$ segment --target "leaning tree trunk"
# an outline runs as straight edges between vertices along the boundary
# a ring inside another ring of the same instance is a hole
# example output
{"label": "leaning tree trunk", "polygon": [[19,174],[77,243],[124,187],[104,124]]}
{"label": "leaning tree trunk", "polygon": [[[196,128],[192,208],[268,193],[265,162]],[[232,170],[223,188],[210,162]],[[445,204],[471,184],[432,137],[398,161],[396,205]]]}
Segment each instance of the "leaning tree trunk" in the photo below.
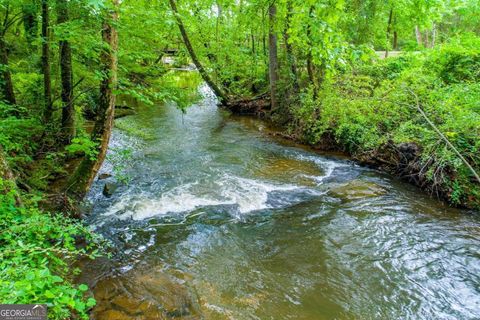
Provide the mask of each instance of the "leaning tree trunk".
{"label": "leaning tree trunk", "polygon": [[49,36],[49,15],[48,0],[42,0],[42,55],[41,59],[42,63],[42,68],[44,87],[44,119],[45,123],[49,123],[52,118],[53,111],[51,89],[51,82],[50,59]]}
{"label": "leaning tree trunk", "polygon": [[271,3],[269,7],[269,76],[270,90],[271,106],[271,110],[274,111],[277,107],[277,93],[278,71],[278,67],[277,36],[275,30],[276,17],[277,11],[275,3]]}
{"label": "leaning tree trunk", "polygon": [[[114,90],[117,83],[117,63],[118,35],[115,26],[118,16],[116,9],[110,15],[104,20],[102,31],[102,38],[105,45],[100,57],[101,69],[103,78],[100,84],[100,97],[98,106],[97,117],[91,138],[91,140],[100,142],[97,148],[98,153],[95,159],[87,157],[81,162],[70,182],[68,192],[74,196],[80,199],[84,197],[88,191],[105,159],[111,134],[114,119],[115,99]],[[116,8],[118,7],[118,0],[112,0]]]}
{"label": "leaning tree trunk", "polygon": [[181,19],[176,5],[175,0],[169,0],[170,6],[174,14],[175,18],[183,39],[185,46],[187,49],[193,62],[198,70],[202,78],[212,90],[219,99],[222,104],[224,105],[228,104],[228,99],[226,95],[217,85],[211,78],[201,63],[196,54],[191,43],[182,20]]}
{"label": "leaning tree trunk", "polygon": [[[62,91],[61,90],[62,108],[62,136],[63,142],[68,144],[75,135],[75,112],[73,100],[73,82],[72,59],[72,53],[70,43],[64,39],[59,42],[59,49],[61,77]],[[68,0],[57,0],[57,5],[58,15],[57,19],[58,25],[69,21]]]}
{"label": "leaning tree trunk", "polygon": [[14,90],[13,84],[9,67],[8,55],[6,43],[4,37],[0,35],[0,63],[2,66],[2,70],[1,72],[3,80],[3,86],[2,86],[4,98],[9,104],[14,105],[16,104],[16,100]]}

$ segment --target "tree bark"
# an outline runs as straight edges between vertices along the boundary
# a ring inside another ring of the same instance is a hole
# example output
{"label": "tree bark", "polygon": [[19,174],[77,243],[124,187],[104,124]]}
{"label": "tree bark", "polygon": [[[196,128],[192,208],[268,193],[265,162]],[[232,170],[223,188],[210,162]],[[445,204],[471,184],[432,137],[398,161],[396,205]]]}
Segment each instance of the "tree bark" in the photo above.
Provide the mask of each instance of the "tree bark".
{"label": "tree bark", "polygon": [[16,105],[16,101],[13,84],[9,67],[7,47],[4,37],[4,35],[0,35],[0,63],[2,66],[2,70],[1,72],[3,80],[3,84],[2,89],[5,101],[12,105]]}
{"label": "tree bark", "polygon": [[28,43],[29,49],[35,49],[34,42],[37,36],[38,32],[38,22],[37,18],[38,10],[37,4],[33,1],[30,1],[22,5],[23,21],[25,32],[26,39]]}
{"label": "tree bark", "polygon": [[72,178],[68,192],[74,196],[80,199],[84,197],[88,191],[105,159],[113,125],[115,105],[115,100],[114,90],[117,84],[117,65],[118,35],[115,26],[118,16],[117,10],[118,6],[118,0],[112,0],[115,8],[103,22],[102,31],[102,37],[103,41],[106,45],[102,51],[100,57],[100,61],[103,78],[100,84],[100,96],[96,120],[91,139],[99,142],[97,149],[98,153],[96,159],[85,158],[80,164]]}
{"label": "tree bark", "polygon": [[415,26],[415,31],[417,44],[419,47],[423,45],[422,35],[420,30],[418,26]]}
{"label": "tree bark", "polygon": [[393,46],[392,46],[394,50],[397,50],[398,48],[398,34],[396,30],[395,30],[393,34]]}
{"label": "tree bark", "polygon": [[432,29],[432,37],[430,47],[433,48],[434,48],[436,42],[436,38],[437,32],[436,26],[437,25],[433,24]]}
{"label": "tree bark", "polygon": [[287,59],[289,64],[292,78],[294,92],[298,92],[299,90],[298,75],[297,71],[297,67],[295,57],[293,53],[293,48],[289,40],[290,36],[289,33],[289,29],[291,24],[292,10],[293,12],[291,0],[287,0],[287,10],[285,27],[284,32],[284,37],[286,52]]}
{"label": "tree bark", "polygon": [[271,3],[268,10],[269,14],[269,76],[270,90],[271,106],[271,110],[274,111],[277,107],[277,93],[278,71],[278,56],[277,39],[277,35],[275,29],[277,10],[275,3]]}
{"label": "tree bark", "polygon": [[308,50],[307,55],[307,71],[310,83],[312,84],[313,88],[313,94],[314,98],[316,98],[318,93],[317,83],[316,82],[314,69],[312,53],[312,49],[313,45],[311,37],[311,20],[313,16],[314,7],[312,5],[309,10],[309,21],[307,27]]}
{"label": "tree bark", "polygon": [[17,206],[21,206],[22,202],[20,197],[16,191],[16,186],[15,177],[10,169],[6,159],[6,156],[1,145],[0,146],[0,179],[3,180],[0,186],[0,193],[5,194],[9,193],[13,190],[15,194],[14,198]]}
{"label": "tree bark", "polygon": [[389,53],[389,46],[391,30],[392,26],[393,18],[393,8],[390,9],[389,17],[387,25],[387,30],[386,34],[387,44],[385,50],[385,58],[387,58]]}
{"label": "tree bark", "polygon": [[253,31],[252,29],[251,38],[251,50],[253,55],[256,55],[255,40],[255,36]]}
{"label": "tree bark", "polygon": [[[70,43],[66,40],[61,40],[59,43],[59,52],[60,62],[61,80],[62,88],[61,92],[62,106],[62,136],[64,144],[68,144],[75,135],[75,112],[73,100],[73,82],[72,59],[72,53]],[[69,21],[68,0],[57,0],[57,5],[58,15],[57,19],[58,25]]]}
{"label": "tree bark", "polygon": [[51,87],[50,55],[49,40],[49,15],[48,0],[42,0],[42,58],[41,56],[42,64],[42,68],[44,87],[44,119],[45,123],[49,123],[51,121],[53,112],[52,102]]}
{"label": "tree bark", "polygon": [[169,0],[170,6],[174,15],[185,45],[189,53],[192,60],[199,72],[202,78],[212,90],[218,98],[221,104],[227,105],[229,100],[225,93],[219,88],[211,78],[207,72],[198,58],[194,50],[189,38],[182,20],[181,19],[176,5],[175,0]]}

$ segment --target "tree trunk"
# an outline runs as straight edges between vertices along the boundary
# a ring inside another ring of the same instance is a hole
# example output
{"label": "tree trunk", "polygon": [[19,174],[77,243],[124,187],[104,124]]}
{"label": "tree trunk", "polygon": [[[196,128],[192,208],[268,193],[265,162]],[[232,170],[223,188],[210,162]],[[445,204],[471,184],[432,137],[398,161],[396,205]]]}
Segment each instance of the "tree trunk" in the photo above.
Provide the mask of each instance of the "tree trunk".
{"label": "tree trunk", "polygon": [[278,70],[278,60],[277,37],[275,29],[277,9],[275,3],[270,4],[268,11],[269,13],[269,78],[270,88],[271,106],[271,110],[274,111],[277,107],[277,92]]}
{"label": "tree trunk", "polygon": [[396,30],[395,30],[393,34],[393,50],[397,50],[398,48],[398,34]]}
{"label": "tree trunk", "polygon": [[253,55],[257,54],[256,53],[255,42],[255,36],[253,32],[253,31],[252,29],[251,38],[251,50]]}
{"label": "tree trunk", "polygon": [[261,25],[262,27],[262,42],[263,56],[266,57],[267,55],[266,35],[265,32],[265,15],[267,15],[263,12],[263,8],[262,10],[262,21]]}
{"label": "tree trunk", "polygon": [[5,101],[12,105],[16,105],[16,100],[10,71],[9,66],[7,47],[4,36],[0,36],[0,64],[3,65],[1,73],[3,80],[3,93]]}
{"label": "tree trunk", "polygon": [[[118,19],[118,14],[115,10],[104,20],[102,28],[102,38],[105,45],[100,56],[100,61],[103,78],[100,84],[100,97],[98,107],[96,122],[91,137],[92,141],[100,141],[97,149],[98,153],[96,159],[91,159],[87,157],[83,160],[77,169],[71,180],[69,193],[80,199],[84,197],[88,191],[105,159],[111,134],[114,119],[115,99],[114,90],[117,84],[117,63],[118,35],[115,26]],[[118,7],[118,0],[113,0],[116,9]]]}
{"label": "tree trunk", "polygon": [[[59,49],[61,77],[62,90],[61,93],[62,105],[62,136],[64,143],[68,144],[75,135],[75,112],[73,100],[73,82],[72,59],[72,54],[70,44],[67,40],[61,40],[59,43]],[[68,2],[67,0],[57,0],[57,5],[58,15],[57,19],[58,25],[69,21]]]}
{"label": "tree trunk", "polygon": [[423,44],[422,35],[420,30],[418,26],[415,26],[415,31],[417,44],[420,48]]}
{"label": "tree trunk", "polygon": [[313,89],[313,95],[315,99],[317,96],[318,90],[315,77],[313,61],[312,52],[312,45],[313,47],[311,36],[311,23],[310,19],[311,19],[313,15],[314,8],[312,5],[309,10],[309,21],[307,27],[307,39],[308,43],[307,62],[307,71],[309,78],[311,85],[312,83]]}
{"label": "tree trunk", "polygon": [[44,119],[45,123],[49,123],[51,121],[53,112],[51,93],[51,77],[50,68],[49,27],[49,15],[48,0],[42,0],[42,58],[41,56],[42,64],[42,68],[44,87]]}
{"label": "tree trunk", "polygon": [[15,177],[10,169],[6,159],[6,156],[1,145],[0,146],[0,180],[4,180],[0,182],[0,193],[5,194],[9,193],[13,190],[15,193],[15,201],[17,206],[21,206],[22,202],[20,196],[16,193],[16,189]]}
{"label": "tree trunk", "polygon": [[30,49],[35,50],[34,43],[38,33],[38,23],[37,19],[38,9],[37,4],[33,1],[29,1],[22,6],[23,20],[26,38],[29,48]]}
{"label": "tree trunk", "polygon": [[293,49],[291,44],[289,41],[289,30],[291,23],[292,11],[292,4],[290,0],[287,0],[287,11],[285,27],[284,32],[284,37],[286,52],[287,59],[289,64],[292,78],[294,92],[298,92],[299,90],[298,75],[297,71],[297,67],[295,57],[293,53]]}
{"label": "tree trunk", "polygon": [[437,33],[436,26],[437,25],[433,24],[432,31],[431,47],[432,49],[435,45],[436,41],[436,35]]}
{"label": "tree trunk", "polygon": [[389,17],[387,25],[386,39],[387,39],[385,51],[385,58],[387,58],[389,53],[389,46],[391,30],[392,26],[393,16],[393,8],[390,9]]}
{"label": "tree trunk", "polygon": [[225,105],[228,104],[228,99],[226,95],[213,81],[201,63],[196,54],[191,43],[183,23],[178,12],[175,0],[169,0],[170,6],[174,14],[175,18],[183,39],[185,45],[189,53],[191,58],[199,72],[202,78],[212,90],[219,99],[221,104]]}

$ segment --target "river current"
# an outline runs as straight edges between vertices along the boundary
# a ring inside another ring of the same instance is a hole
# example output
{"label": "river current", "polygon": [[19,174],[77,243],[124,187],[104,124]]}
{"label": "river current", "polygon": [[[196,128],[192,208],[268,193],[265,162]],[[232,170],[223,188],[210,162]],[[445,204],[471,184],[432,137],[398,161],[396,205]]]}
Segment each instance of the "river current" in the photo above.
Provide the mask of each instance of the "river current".
{"label": "river current", "polygon": [[114,129],[109,156],[100,173],[112,173],[116,162],[122,163],[121,173],[130,181],[119,186],[109,199],[101,193],[105,183],[114,183],[118,177],[96,180],[87,200],[92,204],[86,222],[112,243],[112,257],[85,263],[79,281],[92,285],[97,303],[92,319],[411,319],[480,319],[480,218],[478,213],[455,210],[431,198],[414,187],[379,172],[358,166],[344,157],[318,153],[301,146],[272,137],[269,127],[260,120],[234,116],[217,108],[215,99],[205,87],[201,86],[202,99],[184,114],[172,105],[143,107],[138,114],[117,120],[133,130]]}

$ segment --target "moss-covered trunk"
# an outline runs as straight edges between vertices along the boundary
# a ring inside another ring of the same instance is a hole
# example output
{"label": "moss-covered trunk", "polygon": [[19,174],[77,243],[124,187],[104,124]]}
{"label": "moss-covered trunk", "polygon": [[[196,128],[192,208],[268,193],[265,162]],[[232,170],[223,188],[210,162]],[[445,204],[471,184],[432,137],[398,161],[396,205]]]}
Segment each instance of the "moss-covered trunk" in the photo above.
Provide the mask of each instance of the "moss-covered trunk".
{"label": "moss-covered trunk", "polygon": [[[114,91],[117,81],[117,61],[118,35],[115,26],[118,16],[116,9],[112,14],[103,21],[102,38],[105,44],[104,48],[101,53],[100,60],[103,78],[100,84],[100,96],[96,122],[92,134],[92,140],[99,143],[97,149],[98,153],[96,158],[92,159],[87,157],[83,160],[70,180],[68,192],[75,197],[80,199],[84,197],[88,191],[106,156],[107,151],[114,119],[115,99]],[[113,1],[115,7],[119,6],[117,0]]]}

